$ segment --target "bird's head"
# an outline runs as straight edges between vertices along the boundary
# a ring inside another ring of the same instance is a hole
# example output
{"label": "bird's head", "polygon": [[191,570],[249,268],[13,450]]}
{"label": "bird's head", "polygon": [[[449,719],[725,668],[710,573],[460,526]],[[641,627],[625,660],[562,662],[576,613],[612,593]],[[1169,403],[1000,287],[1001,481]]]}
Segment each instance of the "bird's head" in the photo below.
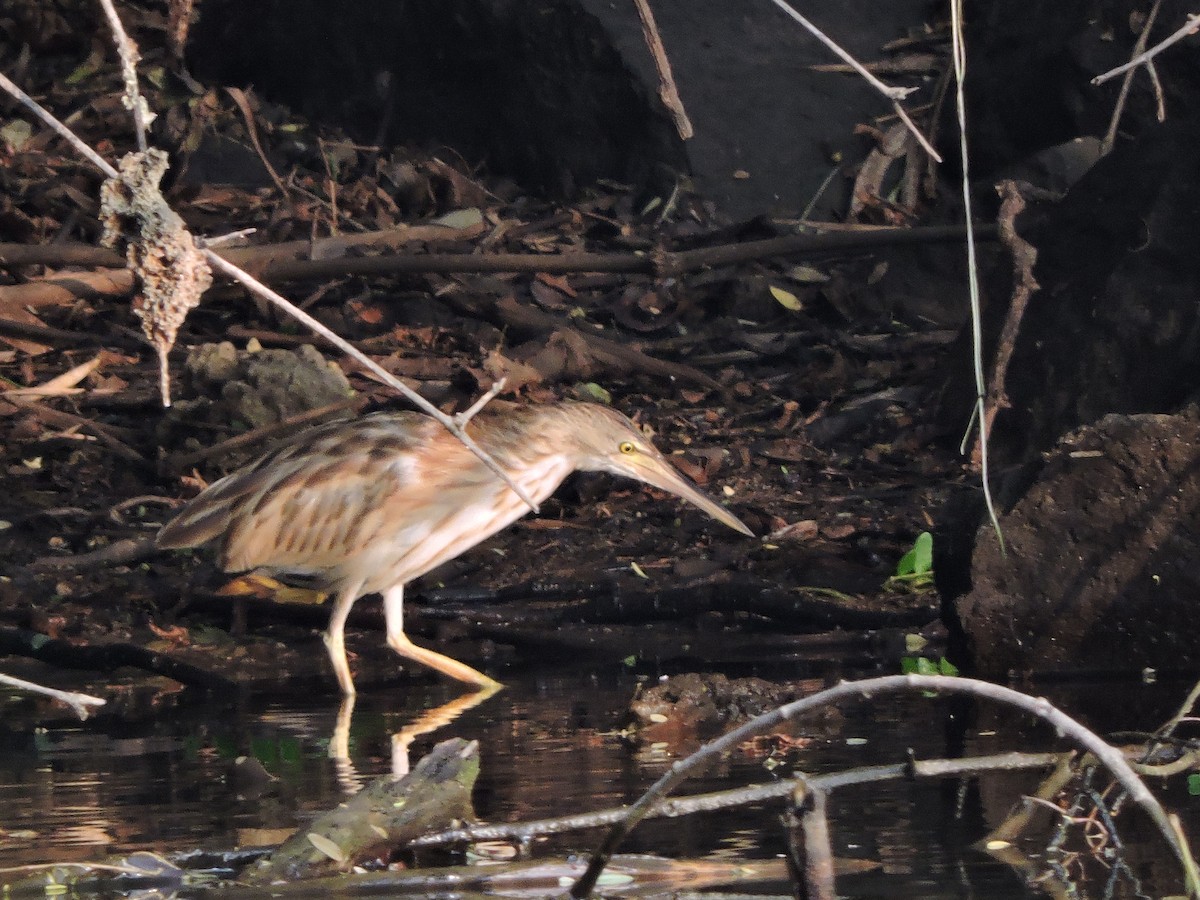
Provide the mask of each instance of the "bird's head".
{"label": "bird's head", "polygon": [[572,440],[579,448],[578,468],[590,471],[604,471],[637,480],[673,494],[689,502],[713,518],[746,535],[753,536],[753,532],[737,517],[703,493],[674,467],[662,453],[656,449],[634,423],[620,413],[598,404],[570,404],[567,408]]}

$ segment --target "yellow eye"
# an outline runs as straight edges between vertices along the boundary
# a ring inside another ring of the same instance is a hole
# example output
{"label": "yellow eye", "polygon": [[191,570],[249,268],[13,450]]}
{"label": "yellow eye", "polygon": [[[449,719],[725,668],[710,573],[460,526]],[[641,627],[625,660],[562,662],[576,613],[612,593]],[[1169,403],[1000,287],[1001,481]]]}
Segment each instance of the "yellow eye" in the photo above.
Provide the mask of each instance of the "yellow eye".
{"label": "yellow eye", "polygon": [[634,453],[636,448],[633,442],[628,441],[624,441],[619,444],[618,448],[621,453],[626,455]]}

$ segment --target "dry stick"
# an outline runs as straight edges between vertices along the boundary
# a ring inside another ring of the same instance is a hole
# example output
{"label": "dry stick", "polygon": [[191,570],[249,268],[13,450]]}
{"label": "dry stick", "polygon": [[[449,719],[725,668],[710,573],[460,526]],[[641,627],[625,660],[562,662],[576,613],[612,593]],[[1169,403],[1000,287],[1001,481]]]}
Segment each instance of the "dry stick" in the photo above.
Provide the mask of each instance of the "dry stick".
{"label": "dry stick", "polygon": [[40,660],[58,667],[110,671],[123,666],[132,666],[170,678],[184,685],[193,685],[215,691],[228,692],[237,687],[235,683],[219,673],[207,671],[168,654],[153,651],[145,647],[121,642],[78,644],[27,629],[0,627],[0,653],[20,655]]}
{"label": "dry stick", "polygon": [[1032,801],[1040,799],[1048,800],[1058,795],[1077,776],[1076,754],[1067,754],[1062,756],[1052,772],[1044,778],[1033,793],[1026,795],[1024,802],[1014,807],[1005,819],[976,844],[985,847],[995,842],[1014,842],[1020,838],[1031,825],[1038,807]]}
{"label": "dry stick", "polygon": [[801,896],[811,900],[832,900],[836,896],[833,852],[831,846],[827,814],[827,794],[823,791],[806,790],[803,784],[798,784],[795,788],[793,814],[798,820],[797,827],[792,830],[792,854],[803,883],[803,892]]}
{"label": "dry stick", "polygon": [[[1133,78],[1136,73],[1136,69],[1129,69],[1125,74],[1107,131],[1101,145],[1101,155],[1107,155],[1113,148],[1121,115],[1126,104]],[[1161,0],[1155,0],[1134,46],[1133,53],[1135,57],[1144,52],[1148,37],[1161,6]],[[1153,80],[1157,79],[1152,65],[1147,62],[1147,68]]]}
{"label": "dry stick", "polygon": [[498,318],[504,326],[528,327],[543,331],[562,334],[568,342],[578,341],[588,348],[588,352],[600,363],[614,370],[630,370],[655,376],[700,385],[712,390],[721,390],[723,386],[715,379],[691,365],[659,359],[632,346],[575,328],[554,315],[518,303],[511,296],[499,299],[494,305]]}
{"label": "dry stick", "polygon": [[687,140],[694,136],[694,130],[685,110],[675,82],[669,60],[652,11],[647,0],[634,0],[641,22],[644,37],[653,59],[660,83],[659,94],[660,98],[671,114],[678,132],[682,140]]}
{"label": "dry stick", "polygon": [[[658,251],[653,254],[582,252],[555,254],[499,253],[478,254],[442,253],[405,256],[394,255],[332,259],[282,260],[265,265],[261,277],[272,281],[327,278],[342,275],[380,275],[402,273],[477,273],[508,272],[553,274],[588,273],[634,273],[665,277],[674,277],[692,271],[780,256],[919,243],[962,241],[965,233],[963,225],[912,228],[890,228],[794,235],[680,251]],[[995,239],[995,228],[984,226],[976,230],[984,239]]]}
{"label": "dry stick", "polygon": [[[353,250],[397,252],[408,244],[422,242],[465,241],[479,236],[484,230],[482,224],[454,227],[433,224],[418,224],[397,226],[360,234],[334,236],[224,249],[220,254],[233,263],[261,275],[270,264],[280,261],[308,259],[331,259],[345,256]],[[125,257],[113,249],[78,243],[37,244],[0,243],[0,265],[11,267],[42,265],[57,267],[72,265],[96,267],[124,267]],[[253,234],[254,228],[205,239],[210,249]]]}
{"label": "dry stick", "polygon": [[0,86],[23,105],[25,106],[61,137],[73,146],[80,155],[87,159],[109,178],[116,178],[119,174],[116,169],[95,151],[16,85],[0,71]]}
{"label": "dry stick", "polygon": [[[60,273],[43,279],[19,284],[0,286],[0,307],[32,308],[69,305],[79,299],[110,298],[120,298],[129,295],[135,287],[134,274],[127,268],[106,269],[95,272]],[[139,346],[145,346],[145,341],[140,339]]]}
{"label": "dry stick", "polygon": [[[962,240],[965,233],[962,225],[901,227],[854,226],[836,229],[836,223],[813,223],[820,231],[791,234],[764,240],[711,245],[684,251],[659,251],[653,255],[638,252],[494,253],[449,252],[396,255],[405,243],[438,239],[465,240],[479,235],[479,228],[449,229],[438,226],[418,226],[312,241],[297,241],[220,250],[221,257],[270,281],[325,277],[331,274],[368,274],[338,268],[338,261],[376,264],[378,274],[394,273],[528,272],[552,274],[583,272],[677,274],[693,269],[778,256],[922,243],[931,243]],[[61,266],[122,267],[125,259],[114,250],[78,244],[30,245],[0,242],[0,266],[17,267],[34,265]],[[382,255],[346,258],[344,251],[356,247],[389,251]],[[0,296],[7,300],[14,288],[48,284],[50,279],[0,289]],[[89,273],[57,274],[54,279],[89,277]],[[37,300],[15,296],[11,301],[21,306]],[[994,239],[996,230],[982,227],[983,236]],[[215,239],[207,238],[208,249],[214,249]]]}
{"label": "dry stick", "polygon": [[[538,508],[526,491],[511,478],[493,458],[468,437],[459,425],[352,345],[275,292],[267,288],[248,274],[227,262],[210,249],[204,248],[202,252],[211,266],[224,272],[333,343],[340,349],[376,375],[449,430],[512,489],[532,511],[537,512]],[[111,178],[119,177],[118,171],[0,72],[0,85],[47,123]]]}
{"label": "dry stick", "polygon": [[974,679],[923,675],[901,675],[847,682],[786,705],[756,718],[706,745],[687,758],[676,762],[626,813],[595,852],[584,875],[573,886],[570,893],[575,898],[589,898],[604,867],[627,835],[665,795],[696,771],[750,738],[775,728],[803,713],[846,699],[915,691],[932,691],[973,696],[1018,707],[1047,722],[1060,734],[1072,739],[1088,750],[1112,772],[1118,782],[1158,827],[1183,867],[1188,880],[1189,892],[1200,896],[1200,884],[1195,881],[1195,865],[1187,848],[1178,839],[1166,812],[1130,766],[1119,749],[1112,747],[1088,729],[1041,698],[1034,698],[1009,688]]}
{"label": "dry stick", "polygon": [[901,107],[899,102],[918,89],[914,87],[908,88],[890,86],[874,76],[871,72],[807,19],[782,0],[771,0],[779,9],[807,30],[850,66],[874,88],[891,102],[897,114],[913,134],[922,147],[933,159],[941,164],[942,158]]}
{"label": "dry stick", "polygon": [[68,704],[76,713],[81,721],[86,720],[90,713],[89,707],[105,706],[106,700],[81,693],[55,689],[4,674],[0,674],[0,683],[12,687],[29,692],[44,695]]}
{"label": "dry stick", "polygon": [[[1006,391],[1006,375],[1013,353],[1017,336],[1029,299],[1040,287],[1033,274],[1038,255],[1036,248],[1019,235],[1015,227],[1015,218],[1025,209],[1025,202],[1015,182],[1011,180],[1003,180],[996,188],[1003,200],[997,218],[1001,242],[1012,255],[1014,271],[1013,291],[1005,321],[998,341],[991,379],[986,396],[984,420],[985,426],[980,432],[980,442],[983,435],[991,433],[995,418],[999,410],[1011,406]],[[978,441],[972,456],[972,465],[979,465],[981,452]]]}
{"label": "dry stick", "polygon": [[72,331],[12,320],[0,317],[0,334],[37,341],[49,345],[65,344],[70,345],[98,345],[111,346],[115,344],[126,349],[133,348],[142,349],[144,345],[142,341],[126,340],[110,335]]}
{"label": "dry stick", "polygon": [[126,32],[111,0],[99,0],[112,30],[120,60],[125,92],[122,103],[131,111],[134,120],[136,139],[139,152],[146,153],[148,149],[146,134],[147,127],[154,117],[140,92],[137,82],[137,64],[140,60],[140,55],[135,45]]}
{"label": "dry stick", "polygon": [[47,406],[39,402],[26,400],[19,397],[0,395],[0,403],[9,403],[33,415],[44,422],[56,427],[65,428],[81,428],[89,432],[117,456],[129,462],[142,464],[147,462],[146,458],[131,446],[118,438],[109,428],[95,421]]}
{"label": "dry stick", "polygon": [[1165,49],[1200,29],[1200,14],[1188,15],[1187,20],[1183,26],[1170,36],[1150,49],[1138,55],[1126,63],[1092,79],[1091,83],[1097,86],[1129,70],[1148,62]]}
{"label": "dry stick", "polygon": [[[917,760],[905,763],[854,768],[842,772],[804,776],[810,790],[830,791],[848,786],[916,778],[939,778],[972,776],[991,771],[1015,771],[1055,766],[1063,757],[1061,753],[1005,753],[964,759]],[[524,843],[541,836],[614,825],[626,815],[626,809],[620,808],[515,824],[472,825],[429,834],[413,840],[408,846],[416,848],[466,842],[503,840]],[[671,818],[744,806],[791,796],[795,783],[789,779],[775,782],[710,793],[666,799],[654,805],[646,818]]]}
{"label": "dry stick", "polygon": [[257,126],[245,92],[238,88],[226,86],[225,90],[238,108],[242,115],[245,126],[253,147],[260,160],[285,202],[291,205],[291,198],[286,185],[275,169],[260,143]]}
{"label": "dry stick", "polygon": [[1147,72],[1150,78],[1156,101],[1156,118],[1159,123],[1166,122],[1165,92],[1153,60],[1146,64]]}

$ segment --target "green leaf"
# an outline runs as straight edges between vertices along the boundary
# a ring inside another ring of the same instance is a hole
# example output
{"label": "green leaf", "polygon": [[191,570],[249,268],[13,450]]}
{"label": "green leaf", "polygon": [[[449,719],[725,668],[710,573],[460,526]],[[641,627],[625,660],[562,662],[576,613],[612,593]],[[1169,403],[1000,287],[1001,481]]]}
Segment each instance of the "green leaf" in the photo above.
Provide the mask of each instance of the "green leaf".
{"label": "green leaf", "polygon": [[595,401],[608,405],[612,405],[612,396],[610,392],[602,386],[594,382],[581,383],[577,388],[579,392]]}
{"label": "green leaf", "polygon": [[925,657],[903,657],[900,661],[901,674],[938,675],[952,677],[959,675],[958,668],[943,657],[936,662]]}
{"label": "green leaf", "polygon": [[1189,795],[1194,796],[1200,796],[1200,774],[1193,773],[1187,776],[1187,787]]}
{"label": "green leaf", "polygon": [[900,560],[897,565],[896,576],[920,575],[932,571],[932,552],[933,542],[932,535],[928,532],[922,532],[917,538],[913,546]]}

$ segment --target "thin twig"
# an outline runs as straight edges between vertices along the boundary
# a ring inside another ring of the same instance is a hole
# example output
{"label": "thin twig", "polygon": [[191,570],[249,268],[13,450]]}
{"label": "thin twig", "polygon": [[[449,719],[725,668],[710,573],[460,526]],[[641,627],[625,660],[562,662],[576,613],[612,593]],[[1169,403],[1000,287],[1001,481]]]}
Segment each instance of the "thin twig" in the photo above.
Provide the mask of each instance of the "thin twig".
{"label": "thin twig", "polygon": [[90,714],[90,707],[104,706],[107,700],[76,692],[59,690],[0,673],[0,683],[29,692],[43,695],[67,704],[73,709],[81,720],[86,720]]}
{"label": "thin twig", "polygon": [[114,167],[39,104],[18,87],[2,73],[0,73],[0,86],[32,112],[47,125],[75,148],[80,154],[94,165],[109,178],[117,178],[119,173]]}
{"label": "thin twig", "polygon": [[1147,72],[1150,78],[1156,102],[1156,120],[1161,123],[1166,121],[1165,93],[1154,62],[1150,61],[1146,65]]}
{"label": "thin twig", "polygon": [[919,88],[890,86],[878,78],[806,18],[782,0],[771,0],[779,9],[806,29],[853,69],[872,87],[893,103],[895,110],[905,124],[913,133],[921,145],[931,157],[939,163],[943,160],[900,106],[899,102],[914,92]]}
{"label": "thin twig", "polygon": [[139,152],[144,153],[148,150],[146,133],[148,125],[154,117],[138,88],[137,64],[140,60],[140,55],[134,43],[125,31],[114,6],[111,0],[100,0],[113,33],[120,61],[125,90],[123,103],[131,112],[134,120],[136,139]]}
{"label": "thin twig", "polygon": [[[706,745],[687,758],[676,762],[626,813],[595,852],[585,873],[570,889],[574,898],[589,898],[605,865],[628,834],[662,798],[696,771],[752,737],[778,727],[803,713],[850,698],[876,698],[886,694],[929,691],[974,696],[1017,707],[1049,723],[1058,733],[1070,738],[1091,752],[1113,775],[1130,796],[1153,821],[1186,871],[1191,873],[1193,864],[1189,850],[1178,840],[1165,810],[1133,770],[1120,751],[1042,698],[1035,698],[1009,688],[974,679],[942,676],[901,675],[846,682],[791,703],[758,717]],[[1189,882],[1189,891],[1195,892],[1197,887]]]}
{"label": "thin twig", "polygon": [[506,383],[506,378],[501,376],[486,393],[476,400],[474,404],[466,410],[458,413],[454,416],[455,423],[461,428],[465,428],[468,423],[493,399],[502,391]]}
{"label": "thin twig", "polygon": [[[1101,144],[1101,154],[1106,155],[1111,151],[1116,139],[1119,122],[1127,100],[1136,69],[1131,68],[1125,74],[1106,134]],[[1135,57],[1143,53],[1151,30],[1161,6],[1161,0],[1155,0],[1134,46],[1133,53]],[[1146,63],[1153,83],[1157,79],[1152,64]]]}
{"label": "thin twig", "polygon": [[1010,406],[1006,388],[1006,378],[1021,323],[1030,298],[1041,288],[1032,273],[1038,257],[1038,250],[1016,231],[1015,218],[1025,209],[1025,202],[1015,181],[1003,180],[996,188],[1003,201],[997,217],[1002,243],[1011,254],[1014,273],[1012,294],[1003,327],[997,342],[990,385],[987,392],[984,426],[980,430],[980,444],[976,444],[976,458],[972,461],[978,464],[983,435],[990,433],[999,410]]}
{"label": "thin twig", "polygon": [[694,136],[694,130],[685,110],[674,79],[670,63],[652,11],[647,0],[634,0],[641,22],[644,38],[651,53],[660,82],[659,93],[660,98],[672,116],[676,128],[682,140],[687,140]]}
{"label": "thin twig", "polygon": [[148,462],[142,454],[116,436],[110,427],[90,419],[50,407],[38,401],[0,395],[2,399],[30,413],[39,419],[54,426],[66,429],[80,428],[89,432],[117,456],[130,462],[142,464]]}
{"label": "thin twig", "polygon": [[[970,302],[974,375],[976,387],[976,398],[967,432],[969,436],[973,425],[979,425],[978,451],[981,487],[989,518],[1003,554],[1006,547],[990,487],[989,434],[985,406],[986,387],[983,363],[983,335],[977,252],[970,183],[965,92],[966,67],[967,63],[964,30],[965,21],[962,0],[951,0],[952,53],[955,82],[956,115],[959,128],[959,144],[962,180],[961,184],[966,232],[968,284]],[[965,452],[967,439],[965,435],[961,451]]]}
{"label": "thin twig", "polygon": [[1091,84],[1099,85],[1129,70],[1148,62],[1165,49],[1196,32],[1200,27],[1200,14],[1189,15],[1184,25],[1167,38],[1158,44],[1133,58],[1128,62],[1093,78]]}
{"label": "thin twig", "polygon": [[[314,280],[348,275],[439,274],[503,272],[525,272],[543,274],[600,273],[629,273],[673,277],[687,272],[781,256],[964,240],[965,230],[962,225],[887,227],[864,225],[838,228],[836,223],[802,221],[794,224],[805,232],[760,240],[710,245],[682,251],[666,250],[652,254],[629,252],[495,253],[491,252],[399,253],[399,245],[386,244],[384,254],[371,256],[321,255],[321,241],[310,257],[308,241],[223,249],[220,255],[237,265],[255,270],[264,281]],[[0,264],[14,267],[31,265],[111,267],[123,263],[119,256],[108,250],[77,245],[24,245],[0,242]],[[0,298],[14,305],[47,305],[61,301],[70,281],[64,275],[0,287]],[[96,283],[99,273],[83,286],[92,294],[103,290],[106,297],[130,290],[127,282],[110,287]],[[996,228],[986,224],[975,228],[976,240],[995,240]],[[38,301],[36,291],[52,289],[56,291],[49,299]],[[387,236],[387,231],[364,236],[366,244]],[[218,239],[203,238],[199,242],[212,249]],[[72,273],[70,279],[84,280],[93,273]]]}

